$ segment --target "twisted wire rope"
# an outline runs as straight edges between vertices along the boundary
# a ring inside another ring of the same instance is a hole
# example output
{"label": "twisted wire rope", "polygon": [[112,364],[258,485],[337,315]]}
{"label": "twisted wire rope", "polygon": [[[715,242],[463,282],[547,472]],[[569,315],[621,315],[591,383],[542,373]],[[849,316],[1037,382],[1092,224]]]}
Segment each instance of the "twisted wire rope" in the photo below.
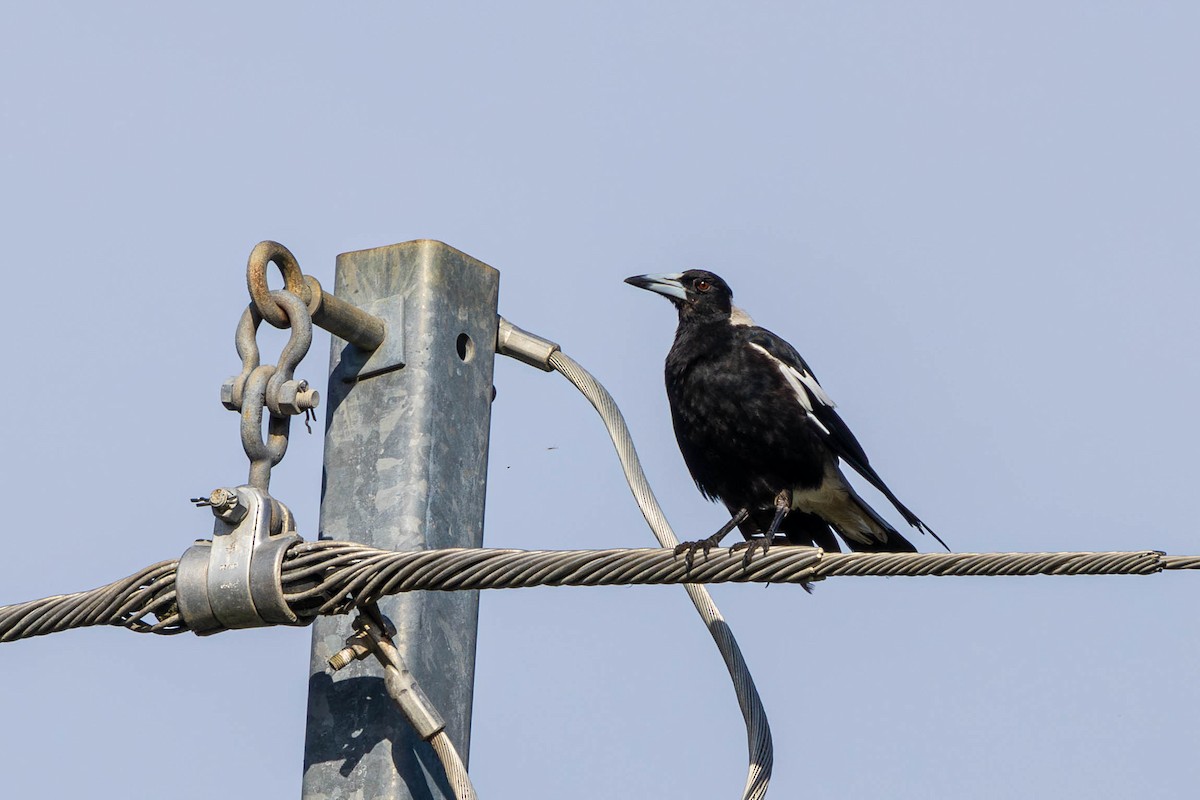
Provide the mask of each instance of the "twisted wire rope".
{"label": "twisted wire rope", "polygon": [[1200,556],[1191,556],[1185,555],[1181,556],[1163,555],[1164,570],[1189,570],[1200,569]]}
{"label": "twisted wire rope", "polygon": [[477,795],[462,759],[447,733],[443,730],[435,734],[429,741],[443,766],[456,800],[477,800]]}
{"label": "twisted wire rope", "polygon": [[[829,553],[813,548],[781,546],[756,556],[746,568],[742,552],[720,547],[696,559],[691,568],[666,548],[546,551],[465,548],[421,551],[387,551],[349,542],[316,541],[299,543],[290,549],[282,567],[282,583],[289,606],[303,619],[348,612],[360,603],[403,592],[530,588],[541,586],[595,586],[746,582],[801,584],[836,577],[957,577],[1151,575],[1166,571],[1200,570],[1200,556],[1168,555],[1155,551],[1015,553]],[[175,561],[164,561],[96,589],[0,607],[0,643],[95,625],[123,626],[142,633],[175,634],[189,630],[175,607]],[[367,594],[355,594],[361,585]]]}
{"label": "twisted wire rope", "polygon": [[[718,548],[688,567],[684,559],[663,548],[546,551],[467,548],[421,551],[381,551],[364,545],[351,552],[340,546],[330,560],[339,564],[312,586],[312,559],[327,548],[328,542],[310,542],[293,547],[294,561],[304,560],[305,566],[294,570],[291,557],[283,566],[285,597],[291,606],[314,596],[326,599],[313,613],[326,614],[342,613],[357,603],[374,601],[386,595],[417,590],[445,591],[570,586],[654,585],[699,583],[750,582],[805,584],[831,577],[989,577],[1047,575],[1151,575],[1167,570],[1200,569],[1200,557],[1168,557],[1157,551],[1023,553],[828,553],[817,548],[778,546],[745,565],[742,551]],[[356,594],[366,575],[372,578],[370,588]]]}
{"label": "twisted wire rope", "polygon": [[[163,561],[145,568],[125,578],[91,590],[63,595],[58,595],[0,608],[0,643],[95,625],[120,625],[135,631],[168,634],[180,633],[187,630],[175,606],[175,572],[178,561]],[[155,617],[156,623],[145,622],[146,617]]]}

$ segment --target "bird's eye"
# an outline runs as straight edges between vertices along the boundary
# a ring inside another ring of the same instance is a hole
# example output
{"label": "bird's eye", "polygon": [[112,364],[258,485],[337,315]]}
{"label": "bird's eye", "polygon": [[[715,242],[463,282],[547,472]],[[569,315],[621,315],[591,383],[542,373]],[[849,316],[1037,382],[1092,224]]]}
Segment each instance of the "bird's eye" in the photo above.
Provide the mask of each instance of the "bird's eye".
{"label": "bird's eye", "polygon": [[711,288],[711,283],[706,280],[702,279],[698,279],[694,282],[694,286],[697,291],[704,292],[708,292]]}

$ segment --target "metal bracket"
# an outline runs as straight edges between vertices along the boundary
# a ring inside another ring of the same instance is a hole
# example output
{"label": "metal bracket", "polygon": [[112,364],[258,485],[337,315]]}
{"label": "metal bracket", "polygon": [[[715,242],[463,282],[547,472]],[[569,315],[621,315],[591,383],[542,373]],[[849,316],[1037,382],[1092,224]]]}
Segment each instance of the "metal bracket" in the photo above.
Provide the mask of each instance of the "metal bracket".
{"label": "metal bracket", "polygon": [[404,349],[405,319],[403,297],[386,297],[364,304],[363,309],[380,322],[384,331],[382,342],[374,350],[367,350],[349,341],[340,354],[341,380],[348,384],[356,383],[403,368],[406,362]]}
{"label": "metal bracket", "polygon": [[381,344],[376,348],[358,371],[355,379],[359,381],[401,368],[405,365],[404,340],[404,303],[394,298],[382,298],[368,304],[364,310],[384,322],[385,335]]}
{"label": "metal bracket", "polygon": [[280,577],[281,566],[288,547],[302,540],[296,532],[291,512],[265,492],[249,485],[233,489],[217,489],[200,505],[210,505],[216,517],[212,541],[198,541],[184,553],[177,568],[176,589],[180,612],[189,628],[200,636],[228,629],[259,627],[278,624],[304,625],[285,603]]}

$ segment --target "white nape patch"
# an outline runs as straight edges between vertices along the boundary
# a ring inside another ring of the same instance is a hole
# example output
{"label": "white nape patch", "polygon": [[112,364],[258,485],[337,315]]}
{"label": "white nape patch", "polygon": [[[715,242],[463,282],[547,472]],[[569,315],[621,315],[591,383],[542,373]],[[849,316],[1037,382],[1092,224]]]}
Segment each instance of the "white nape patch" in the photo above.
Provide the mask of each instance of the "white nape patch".
{"label": "white nape patch", "polygon": [[830,435],[830,431],[813,413],[812,397],[826,407],[833,408],[834,404],[813,376],[805,370],[799,370],[778,359],[763,347],[755,343],[749,343],[751,347],[765,355],[779,370],[794,392],[798,400],[806,412],[810,420],[820,428],[826,435]]}
{"label": "white nape patch", "polygon": [[750,315],[742,309],[736,306],[731,306],[730,324],[737,326],[753,326],[754,322]]}

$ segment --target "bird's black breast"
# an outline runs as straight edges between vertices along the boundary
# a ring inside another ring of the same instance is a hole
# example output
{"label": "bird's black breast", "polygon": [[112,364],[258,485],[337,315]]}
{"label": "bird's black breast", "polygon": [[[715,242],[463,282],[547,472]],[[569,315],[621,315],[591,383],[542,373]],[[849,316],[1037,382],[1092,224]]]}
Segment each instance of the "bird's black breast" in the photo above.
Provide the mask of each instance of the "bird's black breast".
{"label": "bird's black breast", "polygon": [[681,325],[666,362],[666,386],[675,432],[685,462],[702,493],[737,507],[770,505],[779,490],[819,485],[829,454],[789,385],[775,365],[747,344],[749,328],[723,323],[708,325]]}

